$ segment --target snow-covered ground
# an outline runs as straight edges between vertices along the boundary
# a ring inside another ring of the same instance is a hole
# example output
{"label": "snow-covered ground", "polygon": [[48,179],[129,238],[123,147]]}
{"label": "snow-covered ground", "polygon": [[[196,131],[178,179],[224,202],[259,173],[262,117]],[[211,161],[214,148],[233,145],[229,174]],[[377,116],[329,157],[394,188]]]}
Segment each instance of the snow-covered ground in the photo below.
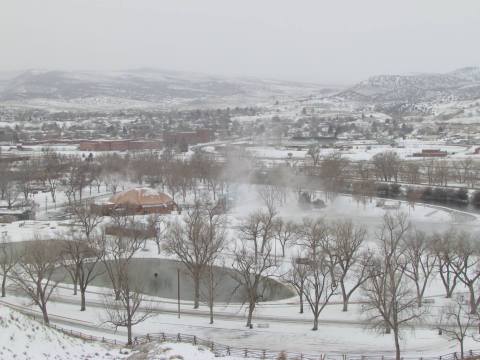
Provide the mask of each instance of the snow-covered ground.
{"label": "snow-covered ground", "polygon": [[[381,353],[391,354],[393,341],[391,335],[378,334],[367,329],[362,313],[361,294],[356,293],[348,312],[341,312],[340,296],[333,297],[331,304],[327,306],[320,316],[320,328],[317,332],[310,331],[312,318],[307,306],[305,314],[298,314],[298,297],[281,300],[260,303],[254,315],[255,328],[245,329],[245,307],[237,303],[218,303],[215,307],[215,325],[208,324],[208,309],[204,304],[197,310],[192,310],[192,301],[181,301],[182,315],[179,320],[175,314],[177,305],[174,299],[148,297],[157,311],[157,315],[134,327],[134,336],[163,332],[192,334],[234,347],[264,348],[279,351],[283,350],[308,353]],[[79,313],[79,297],[73,295],[69,285],[63,285],[56,290],[48,306],[53,322],[98,336],[109,336],[121,341],[125,341],[125,330],[115,332],[104,324],[105,316],[103,308],[104,297],[110,290],[92,286],[87,290],[87,310]],[[279,216],[297,221],[307,216],[329,220],[342,220],[351,218],[354,222],[367,227],[369,232],[368,244],[374,244],[376,231],[386,210],[377,206],[376,201],[360,203],[349,196],[340,195],[330,200],[325,199],[327,207],[316,210],[305,210],[297,206],[295,198],[291,193],[286,204],[278,208]],[[439,231],[458,226],[475,234],[480,229],[479,216],[443,208],[418,204],[411,208],[406,202],[391,201],[386,204],[408,213],[413,226],[428,231]],[[447,353],[455,351],[455,344],[438,335],[432,326],[433,321],[426,321],[413,331],[403,333],[402,346],[405,356],[419,354],[423,356]],[[223,253],[224,264],[228,267],[232,260],[231,252],[237,238],[234,227],[247,215],[262,206],[257,186],[242,185],[229,190],[234,202],[229,217],[229,246]],[[35,234],[54,235],[68,227],[69,220],[19,222],[3,225],[0,229],[12,241],[31,240]],[[444,304],[442,284],[436,278],[427,290],[426,295],[433,298],[432,315]],[[7,292],[6,302],[37,311],[33,304],[10,287]],[[145,249],[135,256],[153,258],[173,258],[165,253],[157,254],[157,248],[153,241],[149,241]],[[288,267],[290,256],[295,254],[295,246],[289,249],[285,258],[280,258],[280,246],[277,250],[279,268],[276,278]],[[468,342],[467,347],[476,348],[476,343]],[[458,291],[466,291],[460,286]],[[172,219],[179,215],[171,214]]]}
{"label": "snow-covered ground", "polygon": [[3,359],[75,359],[122,359],[127,357],[127,355],[122,355],[119,348],[110,348],[100,343],[84,341],[78,338],[71,337],[53,329],[45,326],[39,322],[34,320],[29,317],[2,305],[0,308],[0,358]]}

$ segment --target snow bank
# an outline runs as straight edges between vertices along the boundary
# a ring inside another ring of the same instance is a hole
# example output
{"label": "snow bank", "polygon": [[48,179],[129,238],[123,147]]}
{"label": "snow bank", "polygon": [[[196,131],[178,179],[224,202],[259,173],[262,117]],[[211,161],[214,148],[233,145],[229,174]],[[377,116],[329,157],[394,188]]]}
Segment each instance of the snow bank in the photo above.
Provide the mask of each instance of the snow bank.
{"label": "snow bank", "polygon": [[127,355],[121,355],[119,349],[109,349],[103,346],[103,344],[86,342],[80,339],[68,336],[51,328],[47,327],[36,321],[18,312],[2,306],[0,309],[0,359],[30,359],[34,360],[39,359],[119,359],[126,358]]}
{"label": "snow bank", "polygon": [[[139,359],[160,360],[170,359],[181,360],[209,360],[220,359],[207,348],[184,343],[150,343],[152,344],[147,344],[138,348],[138,353],[133,355],[128,359],[134,360]],[[235,360],[241,358],[226,356],[220,358],[223,360]],[[241,359],[249,359],[243,357]]]}

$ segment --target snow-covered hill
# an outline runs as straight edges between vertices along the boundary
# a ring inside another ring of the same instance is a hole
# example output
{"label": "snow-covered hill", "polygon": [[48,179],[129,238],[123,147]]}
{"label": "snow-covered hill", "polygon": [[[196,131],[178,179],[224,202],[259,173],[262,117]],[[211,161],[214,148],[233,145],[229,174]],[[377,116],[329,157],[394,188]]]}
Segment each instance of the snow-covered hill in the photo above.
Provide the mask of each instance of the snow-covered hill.
{"label": "snow-covered hill", "polygon": [[480,98],[480,67],[468,67],[443,74],[390,75],[379,75],[371,77],[338,94],[338,96],[348,100],[376,103],[402,102],[406,103],[439,102],[457,100],[468,100]]}
{"label": "snow-covered hill", "polygon": [[81,339],[67,336],[60,332],[46,326],[20,313],[3,306],[0,306],[0,359],[30,359],[34,360],[39,359],[123,359],[129,356],[120,354],[120,349],[110,349],[100,344],[82,341]]}
{"label": "snow-covered hill", "polygon": [[[115,348],[109,348],[107,344],[92,342],[86,342],[78,338],[69,336],[61,332],[46,326],[31,318],[7,307],[1,305],[0,310],[0,359],[38,360],[47,359],[63,360],[68,359],[115,359],[144,360],[169,359],[200,360],[212,360],[216,358],[214,354],[205,348],[182,343],[149,343],[137,346],[134,350]],[[235,358],[226,356],[224,360],[235,360]]]}
{"label": "snow-covered hill", "polygon": [[138,69],[127,71],[103,72],[81,71],[83,72],[41,71],[35,70],[27,71],[11,79],[0,90],[0,101],[15,105],[22,104],[28,105],[54,101],[56,105],[63,104],[66,108],[80,106],[86,108],[117,107],[124,108],[141,106],[148,107],[196,106],[221,104],[221,106],[251,105],[267,101],[271,102],[274,97],[304,96],[324,93],[326,87],[320,85],[251,78],[231,78],[152,69]]}

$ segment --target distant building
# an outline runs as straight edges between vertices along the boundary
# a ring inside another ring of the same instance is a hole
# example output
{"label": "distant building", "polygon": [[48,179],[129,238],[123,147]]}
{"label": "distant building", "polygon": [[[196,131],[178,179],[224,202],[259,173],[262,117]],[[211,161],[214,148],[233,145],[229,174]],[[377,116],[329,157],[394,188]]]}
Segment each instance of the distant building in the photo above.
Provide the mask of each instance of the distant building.
{"label": "distant building", "polygon": [[424,149],[419,153],[414,153],[413,156],[416,157],[445,157],[449,154],[445,151],[442,151],[438,149]]}
{"label": "distant building", "polygon": [[12,209],[0,208],[0,223],[7,223],[15,221],[32,220],[36,219],[35,218],[35,213],[30,209],[22,208],[16,209]]}
{"label": "distant building", "polygon": [[164,193],[157,192],[156,190],[148,188],[135,188],[117,194],[111,197],[107,202],[99,204],[93,204],[91,209],[103,215],[109,215],[113,213],[123,213],[128,215],[163,214],[168,214],[179,209],[178,207],[171,197]]}
{"label": "distant building", "polygon": [[116,151],[139,150],[160,149],[162,145],[161,141],[157,140],[137,140],[121,139],[119,140],[91,140],[81,141],[79,145],[79,150],[84,151]]}
{"label": "distant building", "polygon": [[213,131],[206,129],[200,129],[193,131],[166,132],[164,132],[163,139],[166,146],[171,147],[188,148],[189,145],[193,145],[201,143],[206,143],[214,140],[214,135]]}

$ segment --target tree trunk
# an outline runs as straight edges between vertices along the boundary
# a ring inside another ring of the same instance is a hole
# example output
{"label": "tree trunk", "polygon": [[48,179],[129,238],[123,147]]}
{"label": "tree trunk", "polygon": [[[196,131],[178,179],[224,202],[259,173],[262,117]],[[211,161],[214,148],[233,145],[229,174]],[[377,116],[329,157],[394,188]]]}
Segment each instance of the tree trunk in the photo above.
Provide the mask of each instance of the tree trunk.
{"label": "tree trunk", "polygon": [[130,346],[132,345],[132,325],[130,319],[127,323],[127,345]]}
{"label": "tree trunk", "polygon": [[255,303],[250,303],[249,306],[248,316],[246,325],[247,327],[251,327],[252,326],[252,322],[253,314],[255,307]]}
{"label": "tree trunk", "polygon": [[318,315],[314,315],[313,327],[312,329],[313,331],[317,331],[318,329]]}
{"label": "tree trunk", "polygon": [[464,341],[463,339],[459,341],[460,343],[460,355],[461,355],[460,359],[464,359]]}
{"label": "tree trunk", "polygon": [[81,307],[80,311],[85,311],[86,309],[85,292],[84,290],[81,290]]}
{"label": "tree trunk", "polygon": [[74,280],[74,284],[73,295],[77,295],[78,287],[78,275],[75,275]]}
{"label": "tree trunk", "polygon": [[41,308],[43,319],[45,325],[49,325],[49,319],[47,310],[46,305],[47,304],[45,304],[41,306]]}
{"label": "tree trunk", "polygon": [[194,274],[193,278],[194,282],[194,309],[198,309],[199,308],[200,290],[200,276],[197,272],[197,274]]}
{"label": "tree trunk", "polygon": [[473,287],[473,284],[469,284],[468,286],[469,290],[470,300],[470,313],[472,314],[476,314],[477,312],[477,305],[475,297],[475,291]]}
{"label": "tree trunk", "polygon": [[396,355],[396,360],[401,360],[400,354],[401,356],[400,350],[399,335],[398,330],[394,330],[395,345]]}
{"label": "tree trunk", "polygon": [[6,295],[6,281],[7,275],[5,272],[3,275],[2,284],[1,297],[5,297]]}
{"label": "tree trunk", "polygon": [[300,314],[303,314],[304,312],[304,308],[303,293],[303,288],[302,286],[302,291],[301,291],[299,296],[300,298]]}
{"label": "tree trunk", "polygon": [[213,301],[211,301],[210,304],[210,324],[213,324],[214,322],[213,304]]}
{"label": "tree trunk", "polygon": [[349,297],[346,291],[345,286],[343,282],[343,281],[340,282],[342,294],[343,307],[342,310],[343,312],[347,312],[348,311],[348,307]]}

